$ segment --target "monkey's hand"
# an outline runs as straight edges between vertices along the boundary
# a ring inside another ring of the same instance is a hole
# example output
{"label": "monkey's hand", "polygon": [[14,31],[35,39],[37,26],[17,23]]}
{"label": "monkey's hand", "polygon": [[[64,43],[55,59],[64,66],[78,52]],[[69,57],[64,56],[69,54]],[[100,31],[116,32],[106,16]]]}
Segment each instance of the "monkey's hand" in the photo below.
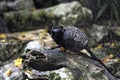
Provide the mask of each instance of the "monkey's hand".
{"label": "monkey's hand", "polygon": [[57,47],[52,47],[51,50],[58,48],[60,48],[60,52],[62,52],[67,51],[63,48],[65,47],[55,46]]}

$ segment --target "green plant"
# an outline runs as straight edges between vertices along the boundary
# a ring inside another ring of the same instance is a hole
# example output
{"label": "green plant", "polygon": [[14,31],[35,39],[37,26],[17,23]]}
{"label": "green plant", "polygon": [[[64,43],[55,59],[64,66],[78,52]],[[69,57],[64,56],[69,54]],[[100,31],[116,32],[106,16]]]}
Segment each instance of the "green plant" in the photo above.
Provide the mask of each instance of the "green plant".
{"label": "green plant", "polygon": [[98,20],[102,18],[107,19],[109,19],[116,22],[119,26],[120,24],[120,0],[97,0],[98,4],[97,2],[98,6],[96,7],[98,7],[97,16],[96,14],[95,20]]}
{"label": "green plant", "polygon": [[81,76],[79,79],[80,80],[84,80]]}
{"label": "green plant", "polygon": [[58,73],[53,73],[55,72],[51,73],[49,78],[51,79],[49,80],[61,80],[61,79]]}

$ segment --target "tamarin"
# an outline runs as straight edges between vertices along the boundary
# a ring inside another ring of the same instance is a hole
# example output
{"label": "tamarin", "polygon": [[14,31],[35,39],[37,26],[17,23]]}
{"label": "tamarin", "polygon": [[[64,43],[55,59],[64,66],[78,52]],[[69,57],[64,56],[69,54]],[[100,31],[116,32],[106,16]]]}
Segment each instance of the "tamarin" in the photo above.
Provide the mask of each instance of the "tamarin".
{"label": "tamarin", "polygon": [[86,34],[80,29],[76,27],[72,26],[68,26],[64,27],[60,26],[56,26],[52,27],[49,31],[49,33],[53,39],[58,45],[59,47],[63,47],[65,50],[69,50],[73,52],[79,53],[81,51],[79,50],[85,49],[89,52],[90,56],[92,59],[97,61],[102,65],[113,75],[111,71],[107,68],[105,64],[95,56],[88,46],[88,42],[89,40]]}

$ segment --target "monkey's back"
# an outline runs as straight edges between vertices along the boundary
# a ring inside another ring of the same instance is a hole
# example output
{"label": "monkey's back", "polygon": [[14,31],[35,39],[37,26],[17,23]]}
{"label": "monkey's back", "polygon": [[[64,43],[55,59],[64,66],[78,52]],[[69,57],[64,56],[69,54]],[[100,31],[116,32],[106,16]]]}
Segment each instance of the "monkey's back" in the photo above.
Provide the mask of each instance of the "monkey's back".
{"label": "monkey's back", "polygon": [[69,50],[77,52],[84,48],[87,44],[88,42],[88,38],[84,32],[78,28],[69,26],[67,27],[62,28],[64,29],[64,32],[62,40],[62,45],[65,49],[69,49]]}

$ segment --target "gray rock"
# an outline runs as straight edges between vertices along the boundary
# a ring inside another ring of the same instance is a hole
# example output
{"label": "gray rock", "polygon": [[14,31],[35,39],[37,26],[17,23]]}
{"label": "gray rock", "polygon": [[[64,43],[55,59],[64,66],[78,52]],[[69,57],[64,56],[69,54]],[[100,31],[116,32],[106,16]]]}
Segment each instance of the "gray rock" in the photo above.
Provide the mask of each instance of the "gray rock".
{"label": "gray rock", "polygon": [[[39,71],[29,68],[26,69],[28,70],[29,69],[32,73],[27,72],[27,71],[23,70],[23,67],[20,68],[15,66],[13,62],[13,61],[9,63],[4,65],[4,66],[1,67],[0,72],[0,80],[24,80],[28,79],[28,78],[34,80],[34,79],[37,80],[35,79],[40,80],[49,80],[50,79],[51,80],[56,79],[54,80],[58,79],[57,80],[60,78],[60,80],[72,80],[71,77],[72,79],[72,75],[68,69],[64,68],[58,69],[59,70],[47,71]],[[8,77],[5,73],[5,72],[10,69],[11,73]],[[28,77],[27,79],[26,77],[25,79],[25,75]]]}
{"label": "gray rock", "polygon": [[49,26],[57,24],[61,24],[68,25],[66,24],[73,25],[80,25],[85,22],[90,21],[88,20],[92,19],[92,12],[88,9],[80,5],[80,3],[76,1],[68,3],[64,3],[48,8],[44,9],[36,10],[32,12],[25,11],[13,12],[5,13],[4,15],[7,25],[10,27],[11,31],[23,30],[24,28],[24,30],[29,29],[42,28],[46,26]]}
{"label": "gray rock", "polygon": [[6,76],[2,70],[0,70],[0,80],[10,80],[10,78]]}
{"label": "gray rock", "polygon": [[33,2],[33,0],[17,0],[13,1],[7,1],[9,2],[4,1],[0,1],[0,11],[12,11],[25,10],[30,10],[34,7]]}
{"label": "gray rock", "polygon": [[93,24],[92,26],[88,27],[84,27],[82,28],[89,38],[89,44],[90,46],[97,45],[100,40],[106,35],[108,34],[108,28],[109,30],[110,26],[99,25]]}
{"label": "gray rock", "polygon": [[[82,30],[83,28],[83,30],[87,35],[89,38],[89,44],[90,46],[94,46],[98,44],[101,44],[102,42],[102,44],[106,42],[110,42],[108,43],[113,42],[119,41],[117,42],[119,43],[120,39],[120,27],[112,27],[108,25],[107,26],[105,25],[100,25],[94,24],[88,27],[83,26],[85,27],[81,27]],[[120,45],[120,44],[118,44],[115,45]]]}
{"label": "gray rock", "polygon": [[[26,65],[30,66],[35,69],[41,71],[46,71],[51,70],[58,69],[62,67],[65,67],[70,70],[70,73],[71,71],[74,78],[74,80],[82,79],[85,80],[118,80],[112,75],[110,74],[112,73],[110,73],[101,65],[96,61],[93,60],[89,58],[82,53],[80,54],[82,55],[75,55],[68,53],[60,52],[59,49],[53,49],[55,50],[49,50],[45,51],[45,52],[40,54],[40,52],[36,57],[39,55],[40,57],[41,55],[42,54],[46,55],[47,58],[31,58],[36,56],[35,55],[29,54],[30,55],[26,57],[28,60],[27,59],[28,63]],[[68,79],[71,80],[73,79]]]}
{"label": "gray rock", "polygon": [[45,10],[45,11],[49,12],[48,15],[50,15],[52,17],[56,17],[61,20],[58,21],[59,24],[63,24],[76,25],[80,24],[85,21],[88,20],[92,19],[92,12],[88,9],[82,6],[81,5],[79,2],[75,1],[73,2],[60,4],[57,6],[52,7]]}
{"label": "gray rock", "polygon": [[88,34],[90,37],[90,42],[93,44],[99,43],[102,44],[106,45],[106,46],[110,44],[110,42],[116,42],[117,43],[116,46],[119,46],[120,44],[120,27],[116,27],[104,26],[100,26],[96,25],[91,28],[93,29],[90,29],[86,32],[90,33]]}
{"label": "gray rock", "polygon": [[38,41],[35,40],[30,42],[26,45],[25,50],[29,49],[29,50],[42,51],[44,50],[43,45]]}
{"label": "gray rock", "polygon": [[12,60],[18,56],[19,56],[21,51],[22,51],[23,45],[21,41],[19,40],[12,39],[8,38],[11,40],[5,39],[3,39],[3,43],[1,39],[0,41],[0,65],[1,65],[5,62]]}
{"label": "gray rock", "polygon": [[[2,80],[26,80],[23,78],[25,78],[22,70],[21,69],[21,68],[15,66],[13,62],[9,62],[11,63],[5,64],[3,65],[0,70],[3,72],[1,72],[3,75],[4,79]],[[10,75],[9,76],[4,73],[8,70],[10,70]]]}

